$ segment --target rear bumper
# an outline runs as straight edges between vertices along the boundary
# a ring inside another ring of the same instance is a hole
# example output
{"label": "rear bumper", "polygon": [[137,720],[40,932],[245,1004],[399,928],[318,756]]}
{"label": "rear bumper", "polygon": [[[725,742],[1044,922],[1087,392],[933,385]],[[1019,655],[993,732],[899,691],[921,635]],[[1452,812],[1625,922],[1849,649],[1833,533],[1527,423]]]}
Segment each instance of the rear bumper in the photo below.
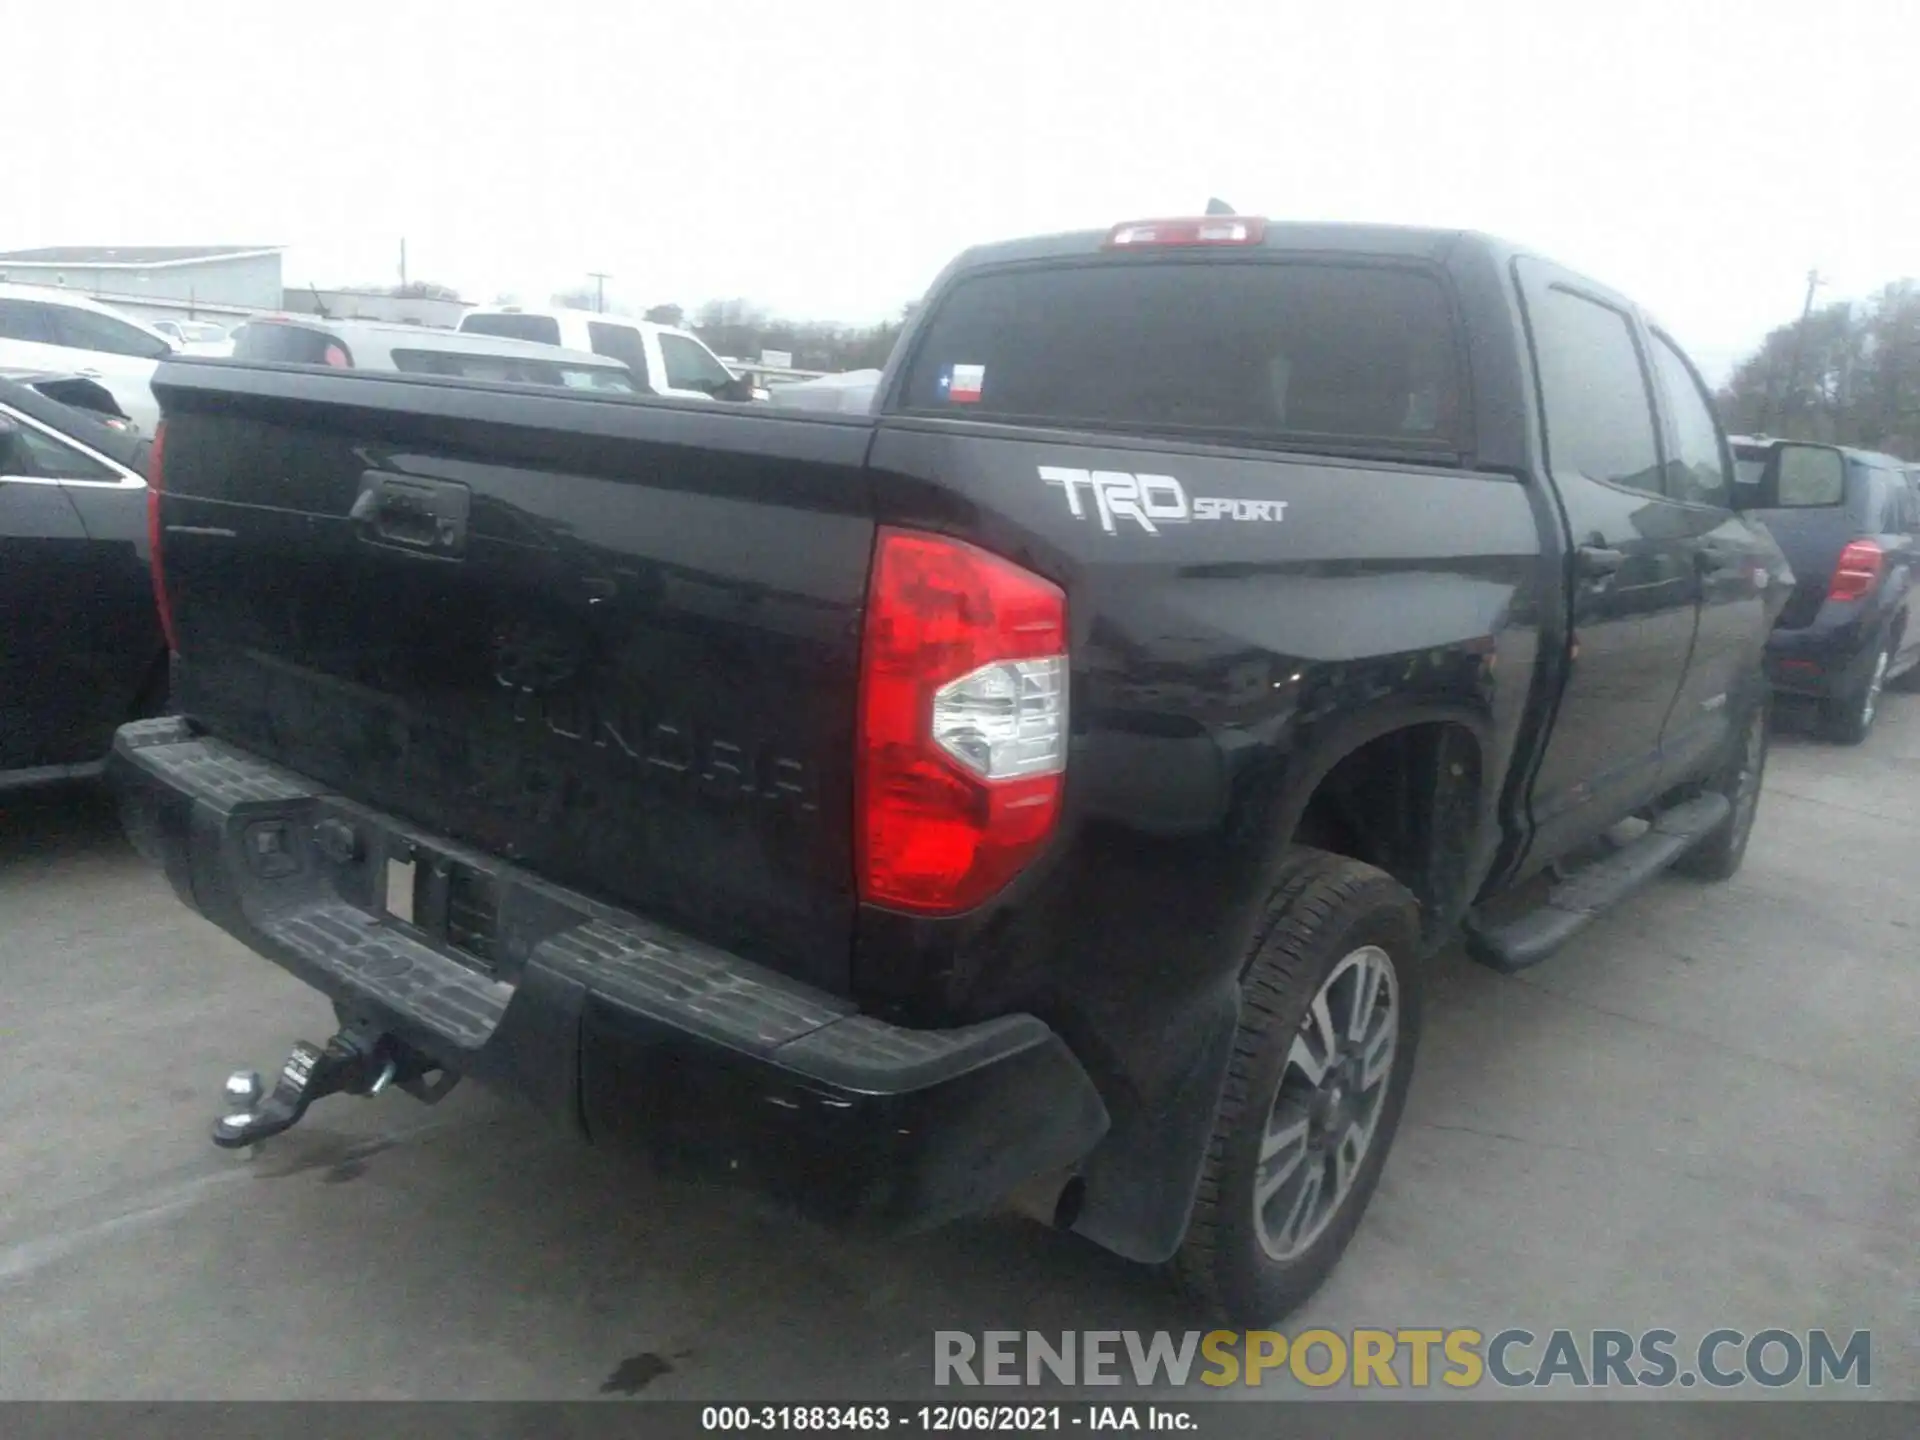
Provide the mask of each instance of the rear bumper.
{"label": "rear bumper", "polygon": [[1804,628],[1772,630],[1764,653],[1767,676],[1775,689],[1784,693],[1826,699],[1847,693],[1863,683],[1879,630],[1874,617],[1856,614],[1837,621],[1819,620]]}
{"label": "rear bumper", "polygon": [[[854,1004],[375,813],[171,719],[124,726],[107,766],[128,834],[188,906],[335,1001],[340,1010],[410,1043],[452,1071],[518,1093],[566,1127],[752,1185],[824,1222],[894,1230],[918,1228],[985,1209],[1027,1179],[1078,1163],[1107,1130],[1108,1114],[1089,1077],[1058,1035],[1032,1015],[1013,1015],[943,1032],[902,1029],[859,1014]],[[390,861],[413,864],[416,926],[392,917],[385,894]],[[466,943],[489,954],[485,965],[448,943],[445,919],[460,907]]]}

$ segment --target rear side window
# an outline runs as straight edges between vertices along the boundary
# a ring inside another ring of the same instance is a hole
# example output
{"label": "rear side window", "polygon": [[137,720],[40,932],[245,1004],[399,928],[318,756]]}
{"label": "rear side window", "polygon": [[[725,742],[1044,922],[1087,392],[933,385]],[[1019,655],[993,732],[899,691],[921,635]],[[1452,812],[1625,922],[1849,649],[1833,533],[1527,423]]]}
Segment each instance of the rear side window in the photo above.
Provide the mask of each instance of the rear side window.
{"label": "rear side window", "polygon": [[352,361],[350,351],[333,336],[325,332],[300,325],[274,322],[252,322],[243,327],[235,344],[234,359],[266,363],[324,365],[350,368]]}
{"label": "rear side window", "polygon": [[60,344],[73,348],[146,359],[158,359],[170,353],[170,347],[166,342],[118,319],[70,306],[53,306],[52,319]]}
{"label": "rear side window", "polygon": [[1868,512],[1864,518],[1866,532],[1876,534],[1895,534],[1904,530],[1906,489],[1903,476],[1889,468],[1856,464],[1861,487],[1866,497]]}
{"label": "rear side window", "polygon": [[0,472],[25,477],[88,481],[117,481],[120,477],[111,467],[46,434],[23,419],[16,421],[16,427],[10,438],[11,450],[0,448]]}
{"label": "rear side window", "polygon": [[32,301],[0,298],[0,339],[47,344],[57,343],[48,315],[48,306]]}
{"label": "rear side window", "polygon": [[1464,418],[1463,389],[1450,307],[1440,283],[1426,272],[1387,266],[1268,261],[1199,263],[1162,259],[1010,271],[962,280],[941,304],[909,363],[901,403],[905,409],[983,419],[1318,442],[1348,446],[1457,451]]}
{"label": "rear side window", "polygon": [[462,333],[490,335],[559,346],[561,340],[559,324],[552,316],[497,313],[491,314],[468,315],[462,319],[459,328]]}
{"label": "rear side window", "polygon": [[1532,320],[1546,418],[1548,462],[1557,477],[1577,475],[1656,494],[1662,491],[1655,423],[1647,381],[1627,314],[1556,285],[1539,299]]}

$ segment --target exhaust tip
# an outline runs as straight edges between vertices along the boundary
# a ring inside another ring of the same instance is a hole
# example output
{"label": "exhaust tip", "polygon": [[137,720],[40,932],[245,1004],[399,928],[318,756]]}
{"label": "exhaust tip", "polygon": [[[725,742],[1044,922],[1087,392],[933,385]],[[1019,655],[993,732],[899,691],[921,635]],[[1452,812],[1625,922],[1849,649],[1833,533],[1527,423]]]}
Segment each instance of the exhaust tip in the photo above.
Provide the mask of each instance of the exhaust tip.
{"label": "exhaust tip", "polygon": [[1083,1207],[1085,1182],[1077,1173],[1055,1171],[1031,1178],[1006,1196],[1003,1203],[1007,1210],[1054,1230],[1068,1230],[1077,1221]]}

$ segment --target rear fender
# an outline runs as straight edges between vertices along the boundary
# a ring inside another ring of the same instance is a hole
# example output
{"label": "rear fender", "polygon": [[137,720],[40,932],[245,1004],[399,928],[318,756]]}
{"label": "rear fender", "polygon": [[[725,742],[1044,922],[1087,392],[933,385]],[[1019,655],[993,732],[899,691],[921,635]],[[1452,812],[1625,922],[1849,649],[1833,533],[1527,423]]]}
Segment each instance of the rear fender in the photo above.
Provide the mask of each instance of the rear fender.
{"label": "rear fender", "polygon": [[[1130,1260],[1152,1264],[1169,1260],[1183,1241],[1240,1019],[1240,980],[1262,908],[1255,904],[1238,920],[1232,945],[1219,951],[1234,960],[1178,1011],[1164,1016],[1158,1039],[1162,1058],[1152,1092],[1108,1097],[1112,1128],[1082,1166],[1083,1201],[1071,1230]],[[1421,725],[1448,724],[1471,736],[1478,770],[1471,802],[1475,817],[1463,864],[1440,898],[1442,929],[1455,923],[1484,875],[1495,848],[1499,765],[1490,755],[1491,732],[1485,718],[1462,706],[1390,704],[1346,718],[1336,727],[1314,737],[1291,766],[1279,802],[1263,811],[1272,818],[1247,893],[1265,896],[1278,884],[1297,830],[1318,788],[1342,761],[1386,736]]]}

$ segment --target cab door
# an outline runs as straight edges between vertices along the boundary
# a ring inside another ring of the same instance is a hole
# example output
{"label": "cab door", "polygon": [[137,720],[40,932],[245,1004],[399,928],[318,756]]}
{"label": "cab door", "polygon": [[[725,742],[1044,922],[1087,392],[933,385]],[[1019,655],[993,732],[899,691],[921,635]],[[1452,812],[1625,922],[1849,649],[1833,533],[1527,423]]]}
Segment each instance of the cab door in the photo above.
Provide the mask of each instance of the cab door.
{"label": "cab door", "polygon": [[1524,259],[1515,262],[1537,374],[1548,472],[1571,543],[1564,582],[1568,643],[1566,678],[1527,800],[1534,835],[1525,867],[1532,870],[1585,844],[1654,799],[1661,789],[1663,728],[1685,676],[1694,640],[1700,587],[1694,557],[1699,525],[1687,508],[1664,493],[1665,449],[1642,328],[1626,303],[1548,263]]}
{"label": "cab door", "polygon": [[1783,599],[1774,581],[1781,556],[1766,530],[1733,511],[1734,479],[1731,457],[1706,389],[1690,361],[1671,338],[1655,328],[1650,339],[1667,446],[1666,489],[1687,538],[1699,589],[1700,612],[1695,644],[1662,736],[1662,783],[1669,786],[1697,776],[1725,744],[1743,692],[1757,683],[1767,633]]}

